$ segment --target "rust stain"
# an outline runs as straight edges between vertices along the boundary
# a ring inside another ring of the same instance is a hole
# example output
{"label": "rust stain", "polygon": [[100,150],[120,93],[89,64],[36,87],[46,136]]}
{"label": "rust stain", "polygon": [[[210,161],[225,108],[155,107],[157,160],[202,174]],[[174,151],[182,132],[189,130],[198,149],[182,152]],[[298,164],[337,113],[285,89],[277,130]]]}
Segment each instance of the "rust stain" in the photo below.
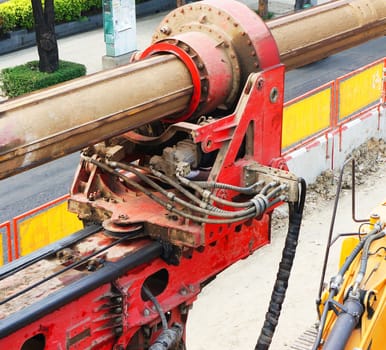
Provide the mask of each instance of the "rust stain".
{"label": "rust stain", "polygon": [[6,124],[2,126],[1,125],[0,134],[0,155],[9,151],[13,149],[19,145],[25,143],[24,139],[21,138],[17,136],[15,125],[10,124]]}
{"label": "rust stain", "polygon": [[65,286],[72,284],[72,283],[77,281],[88,275],[87,273],[81,272],[82,273],[62,275],[59,279],[63,284]]}

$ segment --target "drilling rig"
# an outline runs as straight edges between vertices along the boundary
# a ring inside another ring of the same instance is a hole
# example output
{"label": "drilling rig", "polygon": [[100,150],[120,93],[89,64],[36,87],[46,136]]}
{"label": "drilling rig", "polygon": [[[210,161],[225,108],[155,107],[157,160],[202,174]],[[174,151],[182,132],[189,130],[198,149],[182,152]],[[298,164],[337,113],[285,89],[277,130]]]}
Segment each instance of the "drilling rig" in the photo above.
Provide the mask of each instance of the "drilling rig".
{"label": "drilling rig", "polygon": [[[99,73],[3,103],[0,107],[0,178],[5,178],[81,149],[81,159],[71,187],[68,209],[83,221],[84,229],[60,241],[4,266],[0,271],[0,343],[2,348],[29,350],[58,349],[96,349],[135,350],[185,349],[185,328],[189,310],[200,292],[217,274],[269,242],[271,237],[271,213],[277,207],[287,202],[289,209],[288,233],[266,320],[255,349],[268,349],[279,318],[295,253],[304,204],[306,187],[304,180],[289,172],[281,153],[281,141],[285,70],[294,69],[371,39],[385,35],[386,11],[384,0],[341,0],[265,23],[244,4],[232,0],[208,0],[186,5],[175,10],[165,17],[154,34],[152,45],[134,56],[131,64]],[[311,35],[305,30],[311,24],[319,29]]]}

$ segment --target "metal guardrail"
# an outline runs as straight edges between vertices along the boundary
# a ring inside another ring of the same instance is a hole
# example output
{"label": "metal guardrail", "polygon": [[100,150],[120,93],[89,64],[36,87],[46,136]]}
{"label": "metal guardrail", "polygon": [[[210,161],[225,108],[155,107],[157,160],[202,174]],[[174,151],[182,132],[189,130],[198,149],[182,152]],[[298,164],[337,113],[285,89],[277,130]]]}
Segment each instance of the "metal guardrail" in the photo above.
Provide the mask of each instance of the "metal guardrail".
{"label": "metal guardrail", "polygon": [[288,102],[284,105],[283,118],[283,124],[282,145],[283,153],[286,154],[311,142],[324,134],[326,135],[342,128],[344,124],[366,113],[371,109],[379,108],[385,99],[386,83],[382,82],[383,72],[386,66],[386,57],[347,74],[341,77]]}
{"label": "metal guardrail", "polygon": [[0,231],[2,242],[0,250],[0,265],[12,261],[31,252],[82,228],[83,226],[82,222],[77,219],[76,215],[68,212],[66,207],[69,194],[65,195],[15,217],[9,221],[0,224]]}

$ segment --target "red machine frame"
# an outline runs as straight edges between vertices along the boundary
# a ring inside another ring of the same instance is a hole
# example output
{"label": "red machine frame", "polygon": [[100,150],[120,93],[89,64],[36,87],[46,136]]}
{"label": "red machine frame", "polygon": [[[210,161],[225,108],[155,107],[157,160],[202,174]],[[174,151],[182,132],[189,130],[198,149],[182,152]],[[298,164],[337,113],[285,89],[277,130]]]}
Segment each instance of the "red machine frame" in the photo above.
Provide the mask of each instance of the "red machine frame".
{"label": "red machine frame", "polygon": [[[188,310],[203,286],[217,274],[235,262],[247,256],[260,247],[268,243],[270,238],[270,212],[266,212],[261,218],[254,218],[238,224],[193,224],[185,227],[196,239],[190,240],[190,245],[172,238],[177,227],[169,226],[170,240],[181,248],[178,266],[166,262],[161,257],[126,271],[122,271],[122,276],[101,285],[70,302],[65,303],[51,313],[30,321],[26,326],[9,334],[1,339],[2,346],[14,349],[21,349],[26,339],[44,339],[45,349],[128,349],[136,349],[144,344],[151,344],[161,332],[160,318],[151,301],[144,297],[142,289],[145,282],[149,285],[168,318],[169,325],[176,323],[185,325]],[[259,163],[265,165],[282,166],[280,130],[282,117],[284,68],[281,64],[251,76],[246,85],[239,103],[233,114],[201,126],[184,122],[175,125],[191,132],[195,143],[200,143],[204,152],[219,151],[209,179],[239,186],[244,185],[245,167],[249,164]],[[149,244],[149,239],[141,239],[118,244],[121,255],[114,260],[119,261],[129,254],[134,255]],[[146,217],[158,216],[161,209],[154,204],[146,208]],[[98,243],[99,247],[113,240],[99,233]],[[232,191],[221,190],[220,196],[230,199],[234,196]],[[245,155],[241,158],[236,157],[243,142],[245,142]],[[74,194],[72,200],[77,199],[78,194]]]}

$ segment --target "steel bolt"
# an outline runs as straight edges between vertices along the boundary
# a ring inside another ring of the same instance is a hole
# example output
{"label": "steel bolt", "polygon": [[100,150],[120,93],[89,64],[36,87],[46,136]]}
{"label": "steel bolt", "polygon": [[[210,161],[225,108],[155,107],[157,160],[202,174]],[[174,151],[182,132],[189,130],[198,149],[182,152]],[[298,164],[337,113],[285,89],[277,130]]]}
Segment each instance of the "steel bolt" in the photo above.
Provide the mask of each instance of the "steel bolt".
{"label": "steel bolt", "polygon": [[146,318],[147,317],[150,315],[150,311],[148,309],[144,309],[143,314]]}
{"label": "steel bolt", "polygon": [[171,30],[169,26],[165,25],[160,28],[160,32],[166,35],[169,35],[171,32]]}
{"label": "steel bolt", "polygon": [[188,45],[184,44],[182,45],[181,46],[182,50],[186,51],[184,52],[189,52],[190,51],[190,47]]}
{"label": "steel bolt", "polygon": [[118,303],[122,303],[122,299],[123,301],[122,297],[116,297],[115,299],[114,297],[114,302]]}
{"label": "steel bolt", "polygon": [[[114,329],[115,334],[118,335],[122,334],[123,330],[123,328],[122,327],[118,327]],[[122,346],[121,349],[123,349]]]}

